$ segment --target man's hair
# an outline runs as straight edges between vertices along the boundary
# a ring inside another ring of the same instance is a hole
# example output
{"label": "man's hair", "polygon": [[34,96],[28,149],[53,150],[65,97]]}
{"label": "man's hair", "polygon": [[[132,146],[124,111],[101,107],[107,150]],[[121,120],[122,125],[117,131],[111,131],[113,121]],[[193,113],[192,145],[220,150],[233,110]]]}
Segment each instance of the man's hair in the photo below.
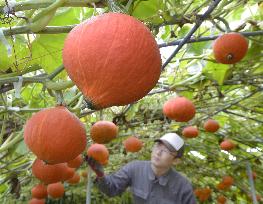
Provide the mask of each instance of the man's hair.
{"label": "man's hair", "polygon": [[182,157],[184,153],[184,144],[177,152],[176,158],[182,158]]}

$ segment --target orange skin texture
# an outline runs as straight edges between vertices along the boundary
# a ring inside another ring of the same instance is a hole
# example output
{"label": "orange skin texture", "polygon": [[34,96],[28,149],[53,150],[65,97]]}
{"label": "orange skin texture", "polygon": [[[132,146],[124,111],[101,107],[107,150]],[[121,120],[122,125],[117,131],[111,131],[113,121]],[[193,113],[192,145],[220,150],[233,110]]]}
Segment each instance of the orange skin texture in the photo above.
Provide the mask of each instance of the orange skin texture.
{"label": "orange skin texture", "polygon": [[68,180],[67,179],[67,183],[71,184],[75,184],[79,183],[80,179],[80,175],[77,173],[75,173],[73,177]]}
{"label": "orange skin texture", "polygon": [[67,167],[64,171],[63,179],[61,180],[65,181],[73,177],[75,173],[75,169],[73,168]]}
{"label": "orange skin texture", "polygon": [[92,126],[90,130],[90,134],[92,139],[95,143],[104,144],[108,143],[109,142],[113,139],[117,137],[118,132],[118,128],[113,122],[107,121],[98,121]]}
{"label": "orange skin texture", "polygon": [[29,201],[29,204],[45,204],[45,199],[41,199],[33,198]]}
{"label": "orange skin texture", "polygon": [[32,167],[32,172],[34,176],[46,184],[57,182],[63,180],[64,175],[63,172],[68,168],[66,164],[65,163],[55,164],[53,165],[45,164],[42,160],[36,159],[33,164]]}
{"label": "orange skin texture", "polygon": [[101,164],[103,165],[107,164],[108,159],[109,157],[109,153],[107,148],[102,144],[93,144],[88,148],[87,153],[87,154],[90,158],[91,157],[97,161]]}
{"label": "orange skin texture", "polygon": [[136,152],[140,151],[143,145],[142,141],[138,139],[138,138],[134,136],[132,136],[128,137],[125,141],[124,139],[123,144],[127,152]]}
{"label": "orange skin texture", "polygon": [[224,140],[224,141],[220,143],[220,147],[223,151],[224,150],[228,151],[233,149],[234,147],[235,149],[235,144],[230,140],[226,140],[228,139]]}
{"label": "orange skin texture", "polygon": [[220,204],[225,204],[227,200],[225,196],[221,195],[220,194],[217,198],[217,203]]}
{"label": "orange skin texture", "polygon": [[62,106],[57,106],[57,107],[45,109],[36,113],[26,122],[24,134],[24,139],[26,144],[33,153],[40,159],[45,161],[50,164],[63,163],[72,160],[85,150],[86,144],[86,132],[85,127],[81,121],[73,114],[64,107]]}
{"label": "orange skin texture", "polygon": [[82,23],[71,30],[65,41],[62,56],[64,65],[69,76],[89,101],[91,101],[94,109],[99,109],[109,107],[114,105],[119,106],[129,104],[143,98],[156,84],[160,76],[161,70],[161,58],[158,46],[153,36],[150,31],[144,24],[133,17],[125,14],[117,13],[107,13],[95,17]]}
{"label": "orange skin texture", "polygon": [[59,198],[63,197],[64,193],[65,189],[64,191],[64,185],[60,182],[56,182],[58,183],[53,183],[48,185],[47,188],[48,195],[49,195],[53,198]]}
{"label": "orange skin texture", "polygon": [[79,168],[83,162],[83,159],[81,154],[79,155],[74,159],[70,161],[67,162],[67,165],[71,168]]}
{"label": "orange skin texture", "polygon": [[182,132],[183,136],[187,138],[194,138],[198,136],[199,132],[197,128],[193,126],[187,126],[189,127],[185,127]]}
{"label": "orange skin texture", "polygon": [[210,119],[208,119],[204,124],[204,129],[208,132],[212,132],[212,133],[217,131],[220,127],[219,123],[217,121]]}
{"label": "orange skin texture", "polygon": [[[244,36],[238,33],[228,33],[219,37],[214,41],[213,48],[214,56],[217,62],[225,64],[233,64],[238,62],[243,59],[243,58],[246,54],[248,49],[248,42]],[[229,59],[229,56],[233,56],[231,57]]]}
{"label": "orange skin texture", "polygon": [[33,198],[42,199],[47,197],[47,187],[43,184],[38,184],[31,189],[31,193]]}
{"label": "orange skin texture", "polygon": [[193,103],[191,101],[184,97],[175,97],[177,98],[173,98],[165,102],[163,106],[163,112],[165,116],[178,122],[186,122],[192,119],[195,115],[195,107]]}
{"label": "orange skin texture", "polygon": [[199,200],[203,202],[204,201],[208,200],[208,199],[211,195],[212,192],[210,188],[205,188],[201,189],[195,189],[194,194],[195,192],[195,194],[199,199]]}

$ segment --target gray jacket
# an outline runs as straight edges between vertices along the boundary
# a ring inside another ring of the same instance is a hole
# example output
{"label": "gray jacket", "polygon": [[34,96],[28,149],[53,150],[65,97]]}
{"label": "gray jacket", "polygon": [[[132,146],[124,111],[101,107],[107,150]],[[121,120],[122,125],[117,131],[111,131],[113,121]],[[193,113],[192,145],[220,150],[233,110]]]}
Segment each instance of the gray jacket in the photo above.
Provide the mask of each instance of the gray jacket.
{"label": "gray jacket", "polygon": [[192,187],[188,180],[177,172],[175,170],[171,169],[164,175],[158,178],[156,178],[152,170],[150,161],[134,161],[127,164],[114,174],[108,175],[98,180],[98,186],[100,190],[104,193],[109,196],[115,196],[120,194],[125,191],[129,186],[133,194],[134,202],[136,204],[196,204],[195,196],[194,196]]}

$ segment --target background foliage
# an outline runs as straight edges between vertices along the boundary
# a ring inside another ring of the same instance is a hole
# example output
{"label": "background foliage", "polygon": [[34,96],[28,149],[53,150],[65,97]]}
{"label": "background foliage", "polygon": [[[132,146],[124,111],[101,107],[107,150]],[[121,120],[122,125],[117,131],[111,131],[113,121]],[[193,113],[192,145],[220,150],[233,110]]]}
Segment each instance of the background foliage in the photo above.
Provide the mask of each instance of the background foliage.
{"label": "background foliage", "polygon": [[[137,159],[149,159],[153,140],[168,131],[174,131],[181,134],[182,128],[190,124],[198,126],[200,134],[197,138],[186,140],[186,153],[183,161],[175,168],[190,179],[195,188],[210,187],[213,192],[207,203],[216,203],[216,197],[222,194],[226,196],[230,203],[250,203],[250,189],[246,169],[248,161],[256,174],[255,186],[257,195],[263,195],[263,116],[263,97],[262,93],[263,83],[263,38],[262,34],[263,20],[263,2],[258,0],[222,0],[213,11],[202,23],[193,35],[176,54],[164,69],[157,85],[148,95],[136,103],[121,107],[113,107],[97,112],[85,108],[82,95],[63,70],[61,53],[66,35],[75,25],[95,15],[114,10],[125,12],[144,22],[151,30],[159,44],[164,63],[180,42],[199,21],[201,16],[213,1],[207,0],[187,0],[183,1],[159,0],[102,1],[98,0],[90,1],[67,1],[58,9],[46,28],[32,33],[26,24],[55,0],[9,1],[1,0],[0,5],[1,30],[5,36],[0,35],[0,101],[0,200],[6,203],[25,203],[31,198],[30,191],[31,187],[38,182],[31,174],[31,164],[35,157],[25,146],[22,135],[24,123],[32,114],[46,107],[51,107],[57,104],[57,95],[62,92],[67,106],[85,123],[90,145],[89,129],[92,124],[102,118],[115,122],[119,127],[119,137],[107,145],[110,151],[109,165],[104,169],[108,173],[113,172],[129,161]],[[234,65],[224,65],[215,62],[212,52],[213,38],[230,30],[245,33],[249,42],[249,51],[242,61]],[[193,101],[197,109],[197,113],[194,119],[187,123],[179,123],[166,119],[162,113],[162,104],[168,99],[177,95],[184,96]],[[85,203],[86,179],[82,178],[81,182],[74,186],[66,186],[66,195],[59,201],[48,200],[48,203]],[[131,203],[131,198],[128,192],[119,197],[109,199],[93,187],[92,194],[92,203]],[[126,153],[121,142],[129,135],[136,135],[145,142],[143,149],[137,153]],[[207,118],[212,118],[218,121],[221,127],[217,133],[213,134],[204,131],[202,125]],[[235,184],[227,191],[219,191],[216,186],[224,175],[234,176]],[[230,152],[220,151],[219,144],[225,138],[230,138],[238,145]],[[13,82],[18,82],[18,76],[23,76],[22,89],[14,88]],[[83,171],[87,168],[84,163],[78,171]]]}

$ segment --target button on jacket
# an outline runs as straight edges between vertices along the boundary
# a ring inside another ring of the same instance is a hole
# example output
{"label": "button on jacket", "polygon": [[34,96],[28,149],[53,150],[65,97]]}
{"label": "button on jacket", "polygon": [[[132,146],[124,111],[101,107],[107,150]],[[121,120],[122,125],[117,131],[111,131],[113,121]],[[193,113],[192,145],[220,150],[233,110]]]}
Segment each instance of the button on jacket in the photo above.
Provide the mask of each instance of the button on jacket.
{"label": "button on jacket", "polygon": [[158,178],[156,178],[152,169],[150,161],[134,161],[127,164],[118,171],[116,173],[105,176],[102,178],[98,179],[98,186],[100,190],[104,193],[109,196],[115,196],[120,194],[125,191],[128,186],[133,194],[134,202],[136,204],[196,204],[195,196],[194,196],[192,187],[188,180],[177,172],[175,170],[171,169],[164,175]]}

